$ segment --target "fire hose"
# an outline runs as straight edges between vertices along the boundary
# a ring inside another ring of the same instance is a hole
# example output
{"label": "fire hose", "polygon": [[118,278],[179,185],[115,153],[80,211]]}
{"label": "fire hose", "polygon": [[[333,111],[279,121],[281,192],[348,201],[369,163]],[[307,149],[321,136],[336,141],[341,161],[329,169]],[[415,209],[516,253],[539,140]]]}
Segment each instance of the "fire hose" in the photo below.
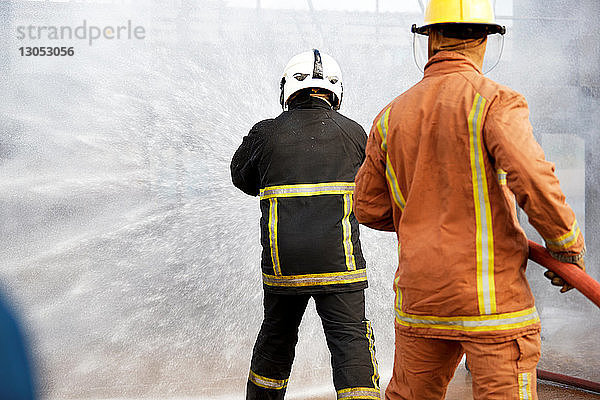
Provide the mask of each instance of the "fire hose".
{"label": "fire hose", "polygon": [[[590,276],[575,265],[561,262],[553,258],[544,247],[534,242],[529,241],[529,258],[533,261],[539,264],[560,276],[565,281],[578,290],[600,308],[600,283],[595,280]],[[600,383],[593,382],[578,378],[537,369],[537,374],[538,378],[598,393],[600,393]]]}
{"label": "fire hose", "polygon": [[545,267],[558,275],[564,280],[579,291],[591,301],[600,308],[600,283],[595,280],[585,272],[573,264],[564,263],[554,259],[544,247],[534,242],[529,241],[529,258],[533,261]]}

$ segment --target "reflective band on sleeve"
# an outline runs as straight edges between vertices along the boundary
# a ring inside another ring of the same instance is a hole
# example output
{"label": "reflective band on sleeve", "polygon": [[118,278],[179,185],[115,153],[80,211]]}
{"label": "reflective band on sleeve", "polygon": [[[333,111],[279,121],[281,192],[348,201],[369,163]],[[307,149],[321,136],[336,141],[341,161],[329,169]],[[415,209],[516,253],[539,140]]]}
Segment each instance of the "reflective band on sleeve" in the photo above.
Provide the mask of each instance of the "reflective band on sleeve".
{"label": "reflective band on sleeve", "polygon": [[532,387],[531,377],[531,373],[522,373],[518,375],[519,391],[519,400],[533,400],[531,387]]}
{"label": "reflective band on sleeve", "polygon": [[389,129],[389,116],[391,107],[388,107],[377,122],[376,126],[381,138],[381,148],[386,154],[386,168],[385,172],[387,180],[392,192],[392,197],[397,206],[403,211],[406,204],[405,198],[403,196],[398,183],[397,177],[390,161],[389,154],[387,154],[388,147],[387,144],[387,136]]}
{"label": "reflective band on sleeve", "polygon": [[487,315],[496,313],[495,283],[494,274],[494,248],[491,211],[486,173],[483,155],[482,132],[482,122],[486,101],[482,96],[476,94],[471,111],[468,118],[468,126],[470,137],[470,156],[476,223],[477,278],[477,285],[479,312]]}
{"label": "reflective band on sleeve", "polygon": [[279,257],[278,246],[278,239],[277,235],[278,223],[278,204],[276,198],[269,198],[269,235],[271,254],[271,258],[274,271],[275,275],[280,276],[281,274],[281,269]]}
{"label": "reflective band on sleeve", "polygon": [[356,266],[355,262],[354,251],[351,234],[352,234],[352,229],[350,221],[350,216],[352,212],[352,194],[344,194],[344,213],[342,221],[343,235],[343,243],[345,258],[346,266],[348,270],[356,270]]}
{"label": "reflective band on sleeve", "polygon": [[331,182],[329,183],[307,184],[286,185],[266,187],[266,188],[260,190],[260,199],[263,200],[272,198],[291,197],[327,195],[341,195],[353,193],[355,185],[353,182]]}
{"label": "reflective band on sleeve", "polygon": [[387,135],[389,127],[389,118],[390,108],[388,108],[381,117],[378,121],[376,126],[379,133],[382,141],[381,145],[381,149],[385,152],[387,152]]}
{"label": "reflective band on sleeve", "polygon": [[250,370],[249,377],[249,381],[260,387],[268,389],[280,390],[286,388],[289,379],[279,380],[264,377],[257,374]]}
{"label": "reflective band on sleeve", "polygon": [[501,169],[498,169],[497,172],[498,180],[501,186],[502,185],[506,185],[507,183],[507,172]]}
{"label": "reflective band on sleeve", "polygon": [[263,283],[270,286],[289,287],[298,287],[320,285],[345,284],[358,282],[367,280],[366,269],[358,269],[358,270],[335,273],[314,274],[289,276],[285,275],[279,276],[268,275],[263,273]]}
{"label": "reflective band on sleeve", "polygon": [[397,178],[392,166],[388,153],[386,157],[386,177],[390,186],[392,192],[392,196],[394,201],[401,211],[404,211],[405,206],[406,202],[400,190]]}
{"label": "reflective band on sleeve", "polygon": [[570,231],[567,233],[555,239],[548,239],[544,238],[547,247],[551,250],[558,251],[566,249],[573,245],[576,241],[581,232],[577,220],[575,220]]}
{"label": "reflective band on sleeve", "polygon": [[380,393],[379,389],[375,388],[359,387],[354,388],[348,388],[337,391],[337,399],[359,399],[380,400]]}

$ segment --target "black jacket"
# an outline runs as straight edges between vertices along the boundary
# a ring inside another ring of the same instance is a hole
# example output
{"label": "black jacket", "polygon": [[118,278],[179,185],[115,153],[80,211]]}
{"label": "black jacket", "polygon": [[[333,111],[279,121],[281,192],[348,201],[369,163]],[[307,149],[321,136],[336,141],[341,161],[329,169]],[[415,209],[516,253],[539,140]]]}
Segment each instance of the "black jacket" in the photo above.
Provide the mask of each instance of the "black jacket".
{"label": "black jacket", "polygon": [[357,290],[367,287],[365,264],[360,245],[358,224],[352,211],[352,196],[355,176],[365,157],[366,134],[360,125],[331,109],[325,101],[304,95],[290,105],[290,111],[285,111],[276,118],[262,121],[254,126],[234,155],[231,165],[232,180],[235,186],[251,196],[260,195],[263,284],[266,290],[282,293],[315,293]]}

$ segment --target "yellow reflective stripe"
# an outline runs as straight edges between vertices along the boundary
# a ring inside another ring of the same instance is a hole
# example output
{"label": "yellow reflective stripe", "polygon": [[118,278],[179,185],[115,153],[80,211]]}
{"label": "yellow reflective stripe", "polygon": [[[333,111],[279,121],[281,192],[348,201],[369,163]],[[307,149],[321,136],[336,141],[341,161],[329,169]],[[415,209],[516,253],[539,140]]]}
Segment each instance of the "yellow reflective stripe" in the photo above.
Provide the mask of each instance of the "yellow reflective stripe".
{"label": "yellow reflective stripe", "polygon": [[264,377],[257,374],[250,370],[249,377],[248,379],[257,386],[268,389],[280,390],[286,388],[289,379],[280,380]]}
{"label": "yellow reflective stripe", "polygon": [[345,258],[346,266],[348,270],[356,270],[355,258],[353,252],[354,252],[351,234],[352,234],[352,229],[350,221],[350,216],[352,212],[352,194],[344,194],[344,213],[342,221],[343,235],[343,243]]}
{"label": "yellow reflective stripe", "polygon": [[328,195],[328,194],[339,195],[353,193],[355,185],[353,182],[325,182],[327,183],[309,184],[283,185],[279,186],[272,186],[260,189],[260,199],[263,200],[272,198],[289,197]]}
{"label": "yellow reflective stripe", "polygon": [[532,377],[532,373],[522,373],[518,375],[519,391],[519,400],[533,400],[532,393],[532,381],[531,383]]}
{"label": "yellow reflective stripe", "polygon": [[403,211],[405,207],[406,202],[401,192],[396,175],[389,158],[389,154],[387,154],[387,136],[389,128],[389,116],[391,107],[385,110],[385,111],[377,122],[376,126],[382,140],[381,147],[382,151],[386,152],[386,178],[392,191],[392,197],[397,206]]}
{"label": "yellow reflective stripe", "polygon": [[570,231],[567,233],[555,239],[548,239],[544,238],[547,247],[551,250],[562,250],[566,249],[574,244],[581,233],[577,220],[575,220]]}
{"label": "yellow reflective stripe", "polygon": [[362,387],[356,387],[354,388],[350,388],[342,389],[337,391],[337,399],[359,399],[380,400],[380,393],[379,389],[374,388]]}
{"label": "yellow reflective stripe", "polygon": [[386,158],[386,177],[392,191],[392,197],[397,206],[398,206],[402,212],[405,208],[406,202],[400,190],[397,178],[392,166],[389,156],[387,153]]}
{"label": "yellow reflective stripe", "polygon": [[375,355],[375,348],[374,337],[372,327],[370,321],[365,321],[367,330],[366,336],[367,336],[373,369],[372,381],[375,388],[379,389],[378,379],[379,380],[378,366]]}
{"label": "yellow reflective stripe", "polygon": [[263,273],[263,283],[270,286],[289,287],[299,287],[319,285],[344,284],[365,281],[367,280],[366,269],[357,269],[359,270],[331,273],[314,274],[298,275],[286,275],[276,276]]}
{"label": "yellow reflective stripe", "polygon": [[510,313],[488,315],[474,316],[444,317],[416,315],[404,313],[400,309],[396,308],[396,320],[398,324],[410,327],[438,329],[441,330],[452,330],[468,332],[474,332],[504,330],[515,329],[535,324],[539,322],[539,316],[535,307],[521,311]]}
{"label": "yellow reflective stripe", "polygon": [[399,278],[396,278],[394,288],[396,293],[395,308],[396,320],[398,324],[410,327],[439,329],[442,330],[455,330],[468,332],[477,331],[490,331],[514,329],[534,324],[539,322],[539,316],[535,307],[515,312],[491,315],[447,317],[416,315],[418,314],[409,314],[402,311],[402,293],[398,286]]}
{"label": "yellow reflective stripe", "polygon": [[491,210],[486,173],[483,155],[482,134],[482,122],[486,101],[482,96],[476,94],[471,111],[468,118],[468,122],[470,149],[470,155],[476,223],[477,279],[478,303],[480,314],[496,314],[496,307],[494,269],[494,255],[493,232],[491,214]]}
{"label": "yellow reflective stripe", "polygon": [[376,126],[379,133],[382,141],[381,145],[381,149],[385,152],[387,152],[387,135],[389,127],[389,115],[391,108],[388,108],[383,114],[378,121]]}
{"label": "yellow reflective stripe", "polygon": [[502,185],[506,185],[507,183],[507,172],[501,169],[499,169],[497,170],[498,180],[501,186]]}
{"label": "yellow reflective stripe", "polygon": [[281,276],[281,269],[278,250],[278,235],[277,231],[278,225],[278,215],[277,211],[278,205],[276,197],[269,199],[269,235],[271,254],[271,258],[274,271],[275,275]]}
{"label": "yellow reflective stripe", "polygon": [[398,286],[399,282],[399,277],[394,278],[394,289],[396,294],[395,303],[395,310],[400,310],[398,311],[402,312],[402,293]]}

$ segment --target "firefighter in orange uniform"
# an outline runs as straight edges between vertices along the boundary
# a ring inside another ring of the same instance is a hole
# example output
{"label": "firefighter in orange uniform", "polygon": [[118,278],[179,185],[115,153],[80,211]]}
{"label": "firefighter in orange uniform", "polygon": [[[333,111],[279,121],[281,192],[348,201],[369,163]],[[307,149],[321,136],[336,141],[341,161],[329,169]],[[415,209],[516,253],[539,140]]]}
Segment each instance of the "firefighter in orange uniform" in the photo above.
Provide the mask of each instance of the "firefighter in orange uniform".
{"label": "firefighter in orange uniform", "polygon": [[[366,158],[356,178],[354,212],[359,222],[374,229],[396,232],[399,242],[399,263],[394,282],[396,294],[395,308],[396,350],[393,375],[386,392],[386,399],[442,399],[458,364],[465,353],[473,378],[473,394],[476,399],[536,399],[536,368],[540,355],[540,321],[525,274],[528,255],[527,239],[516,218],[514,198],[525,212],[555,258],[583,267],[584,241],[573,212],[566,203],[551,163],[545,160],[543,151],[533,137],[526,101],[522,95],[485,77],[481,70],[488,34],[504,34],[504,28],[495,23],[492,8],[488,0],[430,0],[426,14],[426,25],[412,28],[416,34],[428,35],[429,57],[422,80],[386,106],[376,118],[367,143]],[[560,277],[548,273],[553,285],[563,285],[561,292],[570,289]]]}

